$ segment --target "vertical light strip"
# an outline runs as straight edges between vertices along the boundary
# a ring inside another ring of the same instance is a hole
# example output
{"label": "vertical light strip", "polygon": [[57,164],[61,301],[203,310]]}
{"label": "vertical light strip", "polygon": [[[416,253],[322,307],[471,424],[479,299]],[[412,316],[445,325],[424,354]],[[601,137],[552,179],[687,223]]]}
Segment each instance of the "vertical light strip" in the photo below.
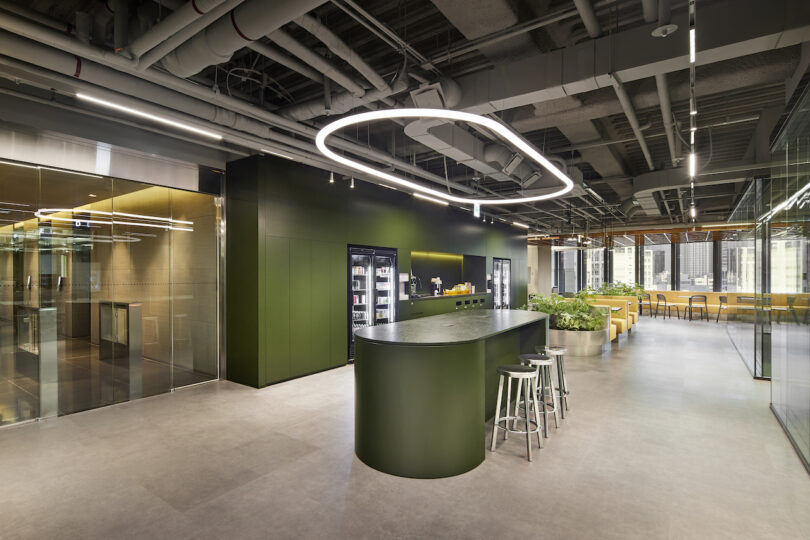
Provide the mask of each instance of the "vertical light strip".
{"label": "vertical light strip", "polygon": [[690,56],[690,63],[694,64],[696,60],[696,45],[695,41],[696,35],[695,29],[693,26],[689,31]]}

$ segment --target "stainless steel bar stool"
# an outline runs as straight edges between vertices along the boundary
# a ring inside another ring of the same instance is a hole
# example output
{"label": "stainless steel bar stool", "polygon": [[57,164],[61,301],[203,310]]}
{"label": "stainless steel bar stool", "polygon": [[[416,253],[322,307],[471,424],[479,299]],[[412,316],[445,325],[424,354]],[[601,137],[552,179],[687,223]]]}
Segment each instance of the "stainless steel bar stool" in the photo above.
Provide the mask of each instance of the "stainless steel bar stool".
{"label": "stainless steel bar stool", "polygon": [[566,413],[569,409],[568,400],[569,392],[565,375],[564,360],[564,356],[567,352],[566,348],[559,346],[546,346],[547,355],[556,356],[558,385],[558,391],[560,398],[561,417],[565,420]]}
{"label": "stainless steel bar stool", "polygon": [[[496,406],[496,413],[493,425],[491,444],[491,451],[495,451],[497,438],[496,437],[497,429],[504,430],[504,440],[508,439],[508,433],[526,434],[528,460],[532,462],[531,435],[537,433],[538,447],[543,448],[538,405],[536,401],[537,391],[538,371],[534,367],[514,364],[497,367],[500,376]],[[510,415],[511,382],[514,378],[517,384],[515,415]],[[506,409],[506,414],[501,417],[501,406],[503,395],[504,379],[507,378]],[[520,430],[509,423],[518,419],[525,423],[525,430]],[[523,407],[525,415],[521,419],[518,414],[520,403],[521,393],[524,401]],[[530,419],[529,415],[532,408],[532,401],[534,401],[534,420]]]}
{"label": "stainless steel bar stool", "polygon": [[[519,359],[523,365],[527,365],[536,369],[538,373],[539,395],[539,401],[542,406],[544,435],[548,438],[548,418],[549,412],[553,414],[556,428],[559,428],[559,420],[557,402],[557,396],[552,381],[552,366],[554,362],[550,356],[543,354],[520,354]],[[551,403],[547,402],[550,396]],[[538,396],[536,395],[535,404]]]}

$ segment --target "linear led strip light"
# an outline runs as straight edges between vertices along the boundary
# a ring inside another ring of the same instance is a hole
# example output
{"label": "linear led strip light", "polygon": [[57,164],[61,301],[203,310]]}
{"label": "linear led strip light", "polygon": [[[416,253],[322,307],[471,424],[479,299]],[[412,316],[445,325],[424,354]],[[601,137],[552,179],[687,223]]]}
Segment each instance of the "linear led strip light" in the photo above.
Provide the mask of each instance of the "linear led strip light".
{"label": "linear led strip light", "polygon": [[[193,228],[187,227],[180,227],[175,225],[193,225],[194,222],[160,217],[126,213],[120,212],[109,212],[96,210],[74,209],[46,208],[35,212],[35,216],[41,219],[81,224],[118,225],[124,225],[174,230],[181,231],[193,232]],[[71,213],[74,212],[94,215],[109,216],[111,220],[84,219],[60,217],[52,215],[58,213]],[[115,220],[117,216],[156,221],[165,223],[148,223]]]}
{"label": "linear led strip light", "polygon": [[[373,111],[348,116],[328,124],[319,131],[315,140],[316,146],[327,157],[338,163],[388,182],[403,186],[426,195],[453,202],[465,204],[494,205],[517,204],[549,199],[561,196],[573,189],[574,183],[569,177],[538,152],[532,148],[530,144],[512,130],[493,119],[466,112],[438,109],[411,108]],[[435,190],[337,154],[327,146],[326,139],[339,129],[369,121],[400,118],[434,118],[446,120],[466,122],[482,126],[496,133],[519,149],[527,156],[557,177],[564,185],[557,191],[539,196],[496,199],[477,199],[461,197]]]}
{"label": "linear led strip light", "polygon": [[176,121],[160,116],[155,115],[136,109],[101,99],[81,93],[77,93],[76,97],[82,100],[125,113],[190,132],[217,140],[221,140],[223,137],[216,133],[195,127],[191,125]]}

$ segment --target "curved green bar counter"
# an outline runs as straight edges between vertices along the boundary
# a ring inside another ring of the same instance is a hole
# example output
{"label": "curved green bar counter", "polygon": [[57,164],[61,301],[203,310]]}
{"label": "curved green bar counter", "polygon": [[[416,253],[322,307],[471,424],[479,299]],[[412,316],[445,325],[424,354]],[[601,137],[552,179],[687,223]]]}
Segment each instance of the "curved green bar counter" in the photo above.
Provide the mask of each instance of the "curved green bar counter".
{"label": "curved green bar counter", "polygon": [[548,323],[546,314],[517,310],[474,310],[439,315],[360,329],[355,335],[355,451],[358,458],[371,467],[393,475],[416,478],[436,478],[457,475],[473,469],[485,459],[485,421],[494,415],[499,365],[516,363],[518,354],[535,352],[535,347],[547,344]]}

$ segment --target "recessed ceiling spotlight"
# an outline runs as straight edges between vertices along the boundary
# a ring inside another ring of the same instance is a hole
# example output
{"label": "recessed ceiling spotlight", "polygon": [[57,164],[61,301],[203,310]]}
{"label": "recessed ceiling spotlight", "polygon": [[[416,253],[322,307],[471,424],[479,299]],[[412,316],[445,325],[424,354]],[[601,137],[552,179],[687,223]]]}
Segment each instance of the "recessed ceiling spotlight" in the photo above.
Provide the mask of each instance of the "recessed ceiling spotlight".
{"label": "recessed ceiling spotlight", "polygon": [[[453,202],[465,204],[493,205],[516,204],[550,199],[561,196],[573,189],[574,183],[568,176],[532,147],[526,140],[504,125],[494,119],[466,112],[438,109],[411,108],[371,111],[348,116],[328,124],[318,132],[315,142],[321,153],[338,163],[388,182],[404,186],[421,193]],[[563,183],[563,187],[554,192],[536,196],[500,199],[471,199],[441,192],[335,153],[326,144],[326,139],[337,130],[350,126],[376,120],[398,118],[431,118],[472,123],[489,129],[519,149],[523,154],[549,171]]]}
{"label": "recessed ceiling spotlight", "polygon": [[95,194],[91,193],[87,195],[92,198],[96,198],[98,196]]}

